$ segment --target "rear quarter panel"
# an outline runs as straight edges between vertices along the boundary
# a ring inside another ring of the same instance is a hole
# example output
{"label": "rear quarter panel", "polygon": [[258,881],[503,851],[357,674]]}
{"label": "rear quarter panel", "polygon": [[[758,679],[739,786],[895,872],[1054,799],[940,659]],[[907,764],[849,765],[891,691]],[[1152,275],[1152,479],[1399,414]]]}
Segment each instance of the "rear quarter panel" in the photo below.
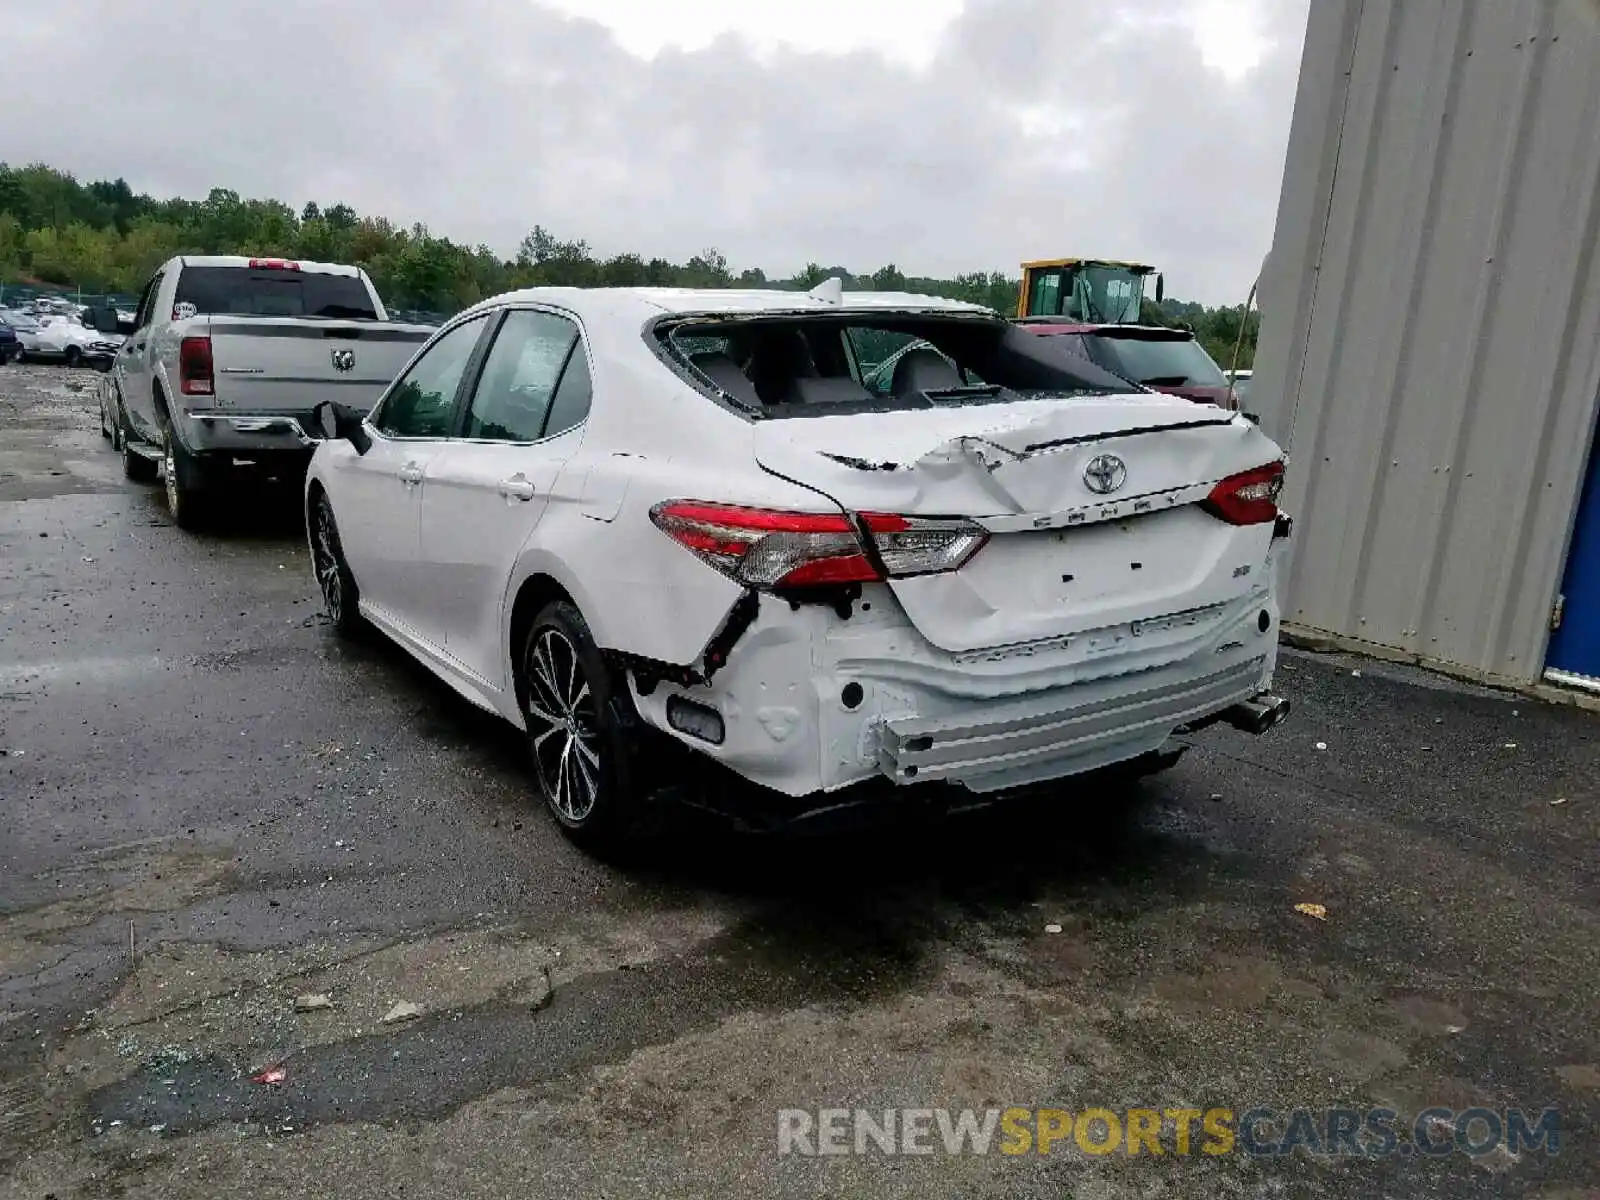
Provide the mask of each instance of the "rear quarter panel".
{"label": "rear quarter panel", "polygon": [[639,334],[623,332],[624,352],[612,356],[606,335],[590,338],[595,400],[581,451],[565,465],[557,490],[575,499],[552,505],[521,553],[507,590],[505,644],[509,647],[511,601],[526,578],[540,573],[556,580],[573,597],[600,646],[678,665],[693,665],[723,624],[743,589],[666,536],[650,520],[650,509],[667,499],[697,499],[827,512],[835,506],[821,494],[766,473],[755,460],[752,425],[688,388],[659,363],[633,353]]}
{"label": "rear quarter panel", "polygon": [[829,507],[824,499],[755,469],[747,443],[741,449],[749,468],[717,467],[711,456],[693,457],[635,449],[619,453],[595,446],[586,438],[585,450],[567,465],[556,491],[572,498],[570,503],[553,504],[522,552],[507,593],[505,643],[509,648],[511,600],[529,576],[548,575],[574,598],[599,646],[678,665],[693,665],[722,625],[744,589],[665,536],[650,520],[650,509],[667,499],[727,499],[743,504],[822,509]]}

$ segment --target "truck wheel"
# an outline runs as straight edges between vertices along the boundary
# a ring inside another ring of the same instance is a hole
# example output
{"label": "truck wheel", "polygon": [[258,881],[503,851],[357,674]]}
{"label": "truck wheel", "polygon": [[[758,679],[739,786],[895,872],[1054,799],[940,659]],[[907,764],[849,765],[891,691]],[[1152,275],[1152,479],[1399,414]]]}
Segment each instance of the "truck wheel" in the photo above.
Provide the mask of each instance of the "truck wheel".
{"label": "truck wheel", "polygon": [[314,572],[324,599],[325,608],[338,634],[346,638],[354,638],[360,633],[363,622],[359,612],[359,588],[345,559],[331,504],[325,492],[319,491],[310,516],[311,547]]}
{"label": "truck wheel", "polygon": [[65,350],[63,357],[65,366],[71,369],[74,369],[81,365],[81,359],[82,357],[80,349],[74,345],[68,345]]}
{"label": "truck wheel", "polygon": [[202,508],[203,498],[200,494],[202,468],[177,438],[168,422],[163,421],[163,471],[165,492],[169,514],[175,525],[187,531],[193,531],[202,525]]}

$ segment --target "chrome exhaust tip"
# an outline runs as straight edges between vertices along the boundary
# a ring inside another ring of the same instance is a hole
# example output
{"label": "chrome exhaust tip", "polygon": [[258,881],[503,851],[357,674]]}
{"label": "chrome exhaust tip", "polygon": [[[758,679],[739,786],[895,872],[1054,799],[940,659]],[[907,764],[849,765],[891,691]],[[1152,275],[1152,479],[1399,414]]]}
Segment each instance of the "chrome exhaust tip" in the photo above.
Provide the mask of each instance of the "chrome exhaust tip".
{"label": "chrome exhaust tip", "polygon": [[1255,735],[1263,734],[1281,722],[1289,715],[1291,704],[1287,698],[1262,694],[1232,706],[1222,712],[1220,720],[1237,729]]}

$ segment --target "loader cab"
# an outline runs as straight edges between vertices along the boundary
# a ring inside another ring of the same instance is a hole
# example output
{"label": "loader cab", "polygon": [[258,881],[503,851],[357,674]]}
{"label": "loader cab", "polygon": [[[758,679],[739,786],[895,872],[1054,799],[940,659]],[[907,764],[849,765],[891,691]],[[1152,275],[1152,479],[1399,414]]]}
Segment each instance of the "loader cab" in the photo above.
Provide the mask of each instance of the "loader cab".
{"label": "loader cab", "polygon": [[1139,324],[1149,281],[1154,279],[1153,299],[1159,304],[1165,292],[1162,277],[1152,266],[1103,260],[1064,259],[1023,263],[1017,318],[1021,319],[1049,317],[1070,321],[1099,324]]}

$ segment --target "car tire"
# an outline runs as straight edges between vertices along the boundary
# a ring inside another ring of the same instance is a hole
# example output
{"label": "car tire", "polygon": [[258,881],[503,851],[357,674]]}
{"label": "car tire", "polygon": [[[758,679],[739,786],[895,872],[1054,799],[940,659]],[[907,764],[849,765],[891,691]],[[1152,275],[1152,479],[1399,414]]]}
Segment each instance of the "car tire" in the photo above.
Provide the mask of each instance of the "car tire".
{"label": "car tire", "polygon": [[75,369],[81,365],[82,357],[81,352],[77,346],[68,345],[63,353],[63,365],[70,369]]}
{"label": "car tire", "polygon": [[564,600],[547,604],[536,616],[519,650],[519,699],[524,715],[532,765],[544,803],[565,835],[588,850],[615,849],[635,831],[639,809],[635,775],[638,721],[629,693],[606,662],[578,609]]}
{"label": "car tire", "polygon": [[310,540],[314,574],[323,597],[325,609],[337,633],[352,640],[361,634],[365,623],[359,612],[359,588],[345,558],[331,503],[326,493],[319,490],[309,516]]}
{"label": "car tire", "polygon": [[161,471],[169,515],[176,526],[188,532],[202,526],[202,467],[181,443],[173,431],[170,422],[163,420],[161,426],[163,438],[163,465]]}

